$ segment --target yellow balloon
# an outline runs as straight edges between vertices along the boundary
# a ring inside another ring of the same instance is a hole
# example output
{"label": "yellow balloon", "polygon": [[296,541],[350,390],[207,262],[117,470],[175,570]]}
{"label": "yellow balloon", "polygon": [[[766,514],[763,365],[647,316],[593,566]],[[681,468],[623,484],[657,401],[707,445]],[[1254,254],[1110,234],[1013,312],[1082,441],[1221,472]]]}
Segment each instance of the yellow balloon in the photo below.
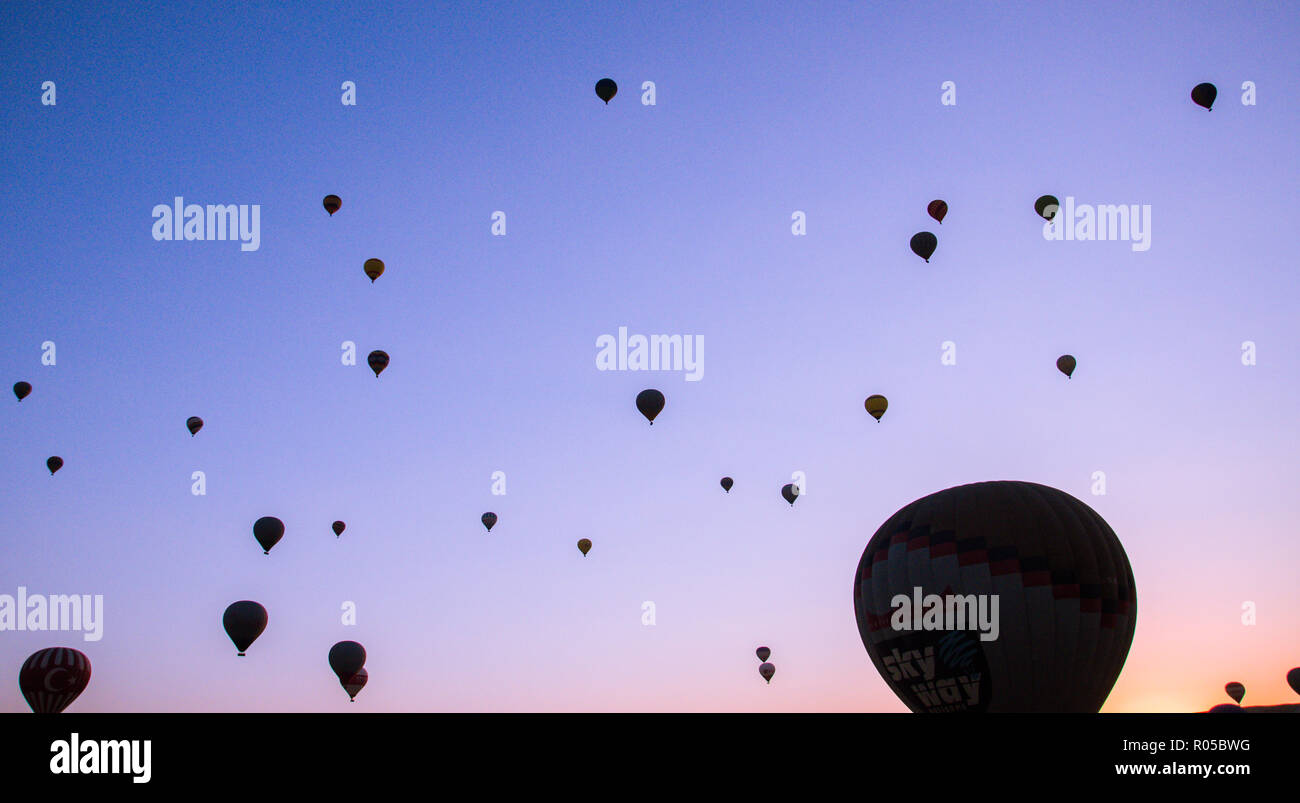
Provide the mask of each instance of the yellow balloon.
{"label": "yellow balloon", "polygon": [[579,540],[577,543],[578,548],[585,557],[592,546],[592,542],[588,539],[584,538]]}
{"label": "yellow balloon", "polygon": [[888,406],[887,399],[881,395],[871,395],[865,401],[865,410],[878,421],[879,421],[885,412]]}
{"label": "yellow balloon", "polygon": [[364,273],[371,279],[372,283],[385,272],[385,266],[383,261],[376,258],[372,258],[365,261],[364,266]]}

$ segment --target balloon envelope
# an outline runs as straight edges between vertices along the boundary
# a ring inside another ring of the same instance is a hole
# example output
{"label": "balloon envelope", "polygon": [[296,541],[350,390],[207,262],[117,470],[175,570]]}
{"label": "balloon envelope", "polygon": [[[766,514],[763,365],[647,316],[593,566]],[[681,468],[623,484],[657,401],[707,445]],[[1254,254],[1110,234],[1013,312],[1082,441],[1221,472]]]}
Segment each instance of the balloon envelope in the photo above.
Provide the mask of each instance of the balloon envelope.
{"label": "balloon envelope", "polygon": [[381,350],[374,350],[368,356],[367,361],[372,370],[377,378],[385,370],[389,363],[389,357],[387,353]]}
{"label": "balloon envelope", "polygon": [[34,713],[60,713],[70,705],[87,687],[91,674],[91,663],[83,653],[71,648],[55,647],[40,650],[30,656],[21,667],[19,677],[19,689]]}
{"label": "balloon envelope", "polygon": [[937,238],[933,233],[924,231],[916,234],[911,238],[910,245],[912,251],[923,259],[928,263],[930,256],[932,256],[937,246]]}
{"label": "balloon envelope", "polygon": [[223,617],[223,626],[227,634],[237,648],[237,654],[242,657],[248,648],[264,631],[268,621],[267,610],[257,602],[245,600],[233,603],[226,608]]}
{"label": "balloon envelope", "polygon": [[775,671],[775,665],[765,662],[759,666],[759,673],[764,679],[764,680],[770,684],[770,681],[774,675]]}
{"label": "balloon envelope", "polygon": [[653,389],[647,389],[638,394],[636,401],[637,408],[652,424],[657,415],[662,411],[665,405],[665,397],[660,391]]}
{"label": "balloon envelope", "polygon": [[720,480],[720,484],[724,491],[728,493],[733,486],[734,482],[732,478],[728,476],[729,477],[724,477]]}
{"label": "balloon envelope", "polygon": [[1063,355],[1057,359],[1056,365],[1058,370],[1070,378],[1077,366],[1077,360],[1071,355]]}
{"label": "balloon envelope", "polygon": [[877,394],[869,396],[865,401],[864,406],[867,412],[879,421],[887,409],[888,405],[886,397]]}
{"label": "balloon envelope", "polygon": [[1245,691],[1244,685],[1238,682],[1229,682],[1225,687],[1225,691],[1235,702],[1240,703],[1244,697]]}
{"label": "balloon envelope", "polygon": [[1300,667],[1296,667],[1288,671],[1286,678],[1288,684],[1295,693],[1300,695]]}
{"label": "balloon envelope", "polygon": [[264,554],[269,554],[269,550],[281,540],[285,531],[285,527],[282,521],[275,517],[268,516],[260,518],[254,523],[253,532],[255,538],[264,550]]}
{"label": "balloon envelope", "polygon": [[339,678],[341,682],[354,675],[363,668],[366,660],[366,651],[362,645],[354,641],[340,641],[330,649],[328,659],[330,667]]}
{"label": "balloon envelope", "polygon": [[766,662],[769,657],[770,657],[771,651],[767,646],[761,646],[756,649],[756,654],[760,662]]}
{"label": "balloon envelope", "polygon": [[781,492],[782,497],[792,506],[797,498],[799,493],[797,487],[793,484],[787,484],[782,487]]}
{"label": "balloon envelope", "polygon": [[368,671],[363,667],[345,679],[340,679],[341,684],[349,696],[350,700],[354,701],[356,696],[365,686],[368,681]]}
{"label": "balloon envelope", "polygon": [[340,520],[338,521],[334,521],[331,526],[333,531],[336,535],[336,537],[341,536],[342,532],[344,532],[346,528],[346,523]]}
{"label": "balloon envelope", "polygon": [[585,557],[593,545],[589,539],[584,538],[577,541],[577,547]]}
{"label": "balloon envelope", "polygon": [[200,417],[192,416],[186,420],[186,426],[191,435],[193,436],[202,429],[204,423]]}
{"label": "balloon envelope", "polygon": [[615,95],[617,91],[617,85],[612,79],[606,78],[602,78],[595,84],[595,91],[599,98],[607,104]]}
{"label": "balloon envelope", "polygon": [[52,476],[65,464],[62,458],[57,456],[52,456],[47,459],[46,465]]}
{"label": "balloon envelope", "polygon": [[19,381],[13,387],[13,391],[18,401],[20,402],[30,394],[32,389],[31,384],[25,381]]}
{"label": "balloon envelope", "polygon": [[341,208],[341,199],[336,195],[331,194],[324,197],[323,202],[322,202],[325,209],[331,216]]}
{"label": "balloon envelope", "polygon": [[482,515],[481,520],[483,524],[489,532],[497,522],[498,518],[496,514],[492,512],[487,512]]}
{"label": "balloon envelope", "polygon": [[371,279],[372,283],[385,272],[385,266],[383,261],[376,258],[372,258],[366,260],[363,266],[364,273]]}
{"label": "balloon envelope", "polygon": [[1052,195],[1045,195],[1038,198],[1035,202],[1034,206],[1035,212],[1045,219],[1051,221],[1058,212],[1060,204],[1058,199]]}
{"label": "balloon envelope", "polygon": [[1192,100],[1198,105],[1210,110],[1217,96],[1217,89],[1215,85],[1211,83],[1201,83],[1194,87],[1191,93]]}
{"label": "balloon envelope", "polygon": [[944,200],[933,200],[927,207],[927,213],[941,224],[948,211],[948,206]]}
{"label": "balloon envelope", "polygon": [[[905,506],[881,525],[862,554],[854,582],[854,609],[860,635],[872,662],[894,692],[913,712],[1098,712],[1123,667],[1132,640],[1136,618],[1136,592],[1131,568],[1118,538],[1098,513],[1067,493],[1035,483],[1002,481],[960,486],[932,494]],[[983,604],[984,630],[973,629]],[[906,599],[912,615],[904,608],[894,605],[897,595]],[[992,623],[999,629],[994,640],[980,638],[991,633]],[[953,615],[964,607],[964,624]]]}

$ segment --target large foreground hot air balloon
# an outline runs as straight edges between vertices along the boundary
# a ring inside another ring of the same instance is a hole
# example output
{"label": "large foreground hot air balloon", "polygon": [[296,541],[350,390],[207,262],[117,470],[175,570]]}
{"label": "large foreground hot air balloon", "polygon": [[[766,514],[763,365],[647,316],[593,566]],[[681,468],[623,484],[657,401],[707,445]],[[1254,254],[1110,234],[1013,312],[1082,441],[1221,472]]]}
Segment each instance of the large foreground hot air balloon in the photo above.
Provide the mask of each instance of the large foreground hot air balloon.
{"label": "large foreground hot air balloon", "polygon": [[264,631],[268,621],[267,610],[257,602],[245,600],[232,603],[223,613],[223,626],[228,636],[236,647],[238,656],[244,656],[248,648]]}
{"label": "large foreground hot air balloon", "polygon": [[19,688],[34,713],[60,713],[70,705],[87,687],[91,674],[90,660],[82,653],[72,648],[54,647],[40,650],[30,656],[21,667],[19,677]]}
{"label": "large foreground hot air balloon", "polygon": [[279,542],[285,533],[285,526],[281,520],[275,517],[268,516],[260,518],[254,523],[253,532],[255,538],[264,550],[264,554],[269,554],[269,550]]}
{"label": "large foreground hot air balloon", "polygon": [[931,494],[899,510],[880,527],[864,550],[854,581],[854,609],[861,638],[878,672],[913,712],[1097,712],[1106,699],[1124,663],[1133,636],[1136,617],[1136,593],[1132,572],[1121,544],[1106,522],[1083,502],[1059,490],[1034,483],[1003,481],[966,485]]}

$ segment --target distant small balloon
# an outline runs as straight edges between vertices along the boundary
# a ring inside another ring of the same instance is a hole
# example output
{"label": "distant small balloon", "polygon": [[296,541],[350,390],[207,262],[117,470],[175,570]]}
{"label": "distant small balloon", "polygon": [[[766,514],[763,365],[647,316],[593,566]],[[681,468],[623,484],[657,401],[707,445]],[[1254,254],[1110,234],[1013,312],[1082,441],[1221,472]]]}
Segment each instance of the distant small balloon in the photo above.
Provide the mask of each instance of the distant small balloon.
{"label": "distant small balloon", "polygon": [[584,538],[577,541],[577,547],[585,557],[591,548],[593,543],[588,539]]}
{"label": "distant small balloon", "polygon": [[782,496],[792,507],[799,494],[797,487],[793,484],[787,484],[782,487],[781,492]]}
{"label": "distant small balloon", "polygon": [[52,456],[47,459],[46,465],[52,477],[64,464],[64,462],[62,458],[58,456]]}
{"label": "distant small balloon", "polygon": [[331,648],[328,655],[329,665],[339,679],[341,684],[345,682],[363,668],[367,657],[365,649],[362,645],[354,641],[340,641]]}
{"label": "distant small balloon", "polygon": [[346,527],[345,522],[339,520],[333,522],[331,526],[333,531],[336,535],[336,537],[340,536],[345,531]]}
{"label": "distant small balloon", "polygon": [[732,478],[728,476],[729,477],[723,477],[720,481],[720,485],[728,494],[734,483]]}
{"label": "distant small balloon", "polygon": [[355,702],[355,697],[365,686],[368,681],[368,671],[363,667],[346,679],[341,681],[343,687],[349,696],[351,702]]}
{"label": "distant small balloon", "polygon": [[13,387],[13,391],[19,402],[20,402],[30,394],[32,389],[32,385],[25,381],[18,381]]}
{"label": "distant small balloon", "polygon": [[191,416],[186,421],[186,426],[192,437],[197,434],[197,432],[201,430],[204,424],[203,420],[196,416]]}
{"label": "distant small balloon", "polygon": [[1056,215],[1059,209],[1060,203],[1058,199],[1052,195],[1045,195],[1038,198],[1035,202],[1034,206],[1035,212],[1046,220],[1051,221]]}
{"label": "distant small balloon", "polygon": [[937,247],[937,238],[933,233],[924,231],[916,234],[911,238],[910,245],[912,251],[916,254],[924,259],[928,264],[930,258],[933,254]]}
{"label": "distant small balloon", "polygon": [[253,530],[255,538],[264,550],[264,554],[269,554],[269,550],[279,542],[285,533],[285,525],[281,520],[275,517],[268,516],[260,518],[254,523]]}
{"label": "distant small balloon", "polygon": [[482,515],[481,520],[483,524],[489,532],[496,523],[497,523],[498,519],[497,515],[493,512],[487,512]]}
{"label": "distant small balloon", "polygon": [[595,84],[595,91],[599,98],[607,104],[614,97],[617,92],[617,85],[612,79],[606,78],[602,78]]}
{"label": "distant small balloon", "polygon": [[377,379],[389,364],[389,355],[385,352],[381,350],[374,350],[368,356],[367,361]]}
{"label": "distant small balloon", "polygon": [[1071,377],[1077,366],[1077,361],[1073,356],[1068,354],[1060,356],[1055,364],[1058,370],[1069,378]]}
{"label": "distant small balloon", "polygon": [[864,403],[864,407],[869,414],[879,422],[886,411],[888,406],[888,401],[883,395],[875,394],[868,397]]}
{"label": "distant small balloon", "polygon": [[229,604],[223,615],[223,628],[236,647],[238,656],[244,656],[251,645],[264,631],[268,622],[267,610],[257,602],[245,600]]}
{"label": "distant small balloon", "polygon": [[329,214],[331,216],[341,208],[341,199],[336,195],[331,194],[324,197],[323,201],[323,205],[325,209]]}
{"label": "distant small balloon", "polygon": [[1217,96],[1217,89],[1215,85],[1211,83],[1201,83],[1194,87],[1191,93],[1192,100],[1198,105],[1205,108],[1210,111],[1213,104]]}
{"label": "distant small balloon", "polygon": [[647,418],[651,425],[659,413],[665,408],[665,397],[660,391],[653,389],[647,389],[638,394],[636,401],[637,409]]}
{"label": "distant small balloon", "polygon": [[1244,697],[1245,691],[1244,685],[1239,682],[1229,682],[1225,687],[1225,691],[1236,703],[1240,703]]}
{"label": "distant small balloon", "polygon": [[1289,670],[1286,676],[1287,683],[1297,695],[1300,695],[1300,666]]}
{"label": "distant small balloon", "polygon": [[927,207],[927,213],[941,224],[948,211],[948,206],[944,200],[933,200]]}
{"label": "distant small balloon", "polygon": [[370,279],[372,283],[384,273],[385,269],[385,263],[381,260],[376,258],[366,259],[363,265],[363,269],[365,273]]}
{"label": "distant small balloon", "polygon": [[769,685],[775,673],[775,665],[765,662],[759,666],[759,673]]}
{"label": "distant small balloon", "polygon": [[756,654],[760,662],[766,662],[769,657],[770,657],[771,651],[767,646],[761,646],[756,649]]}

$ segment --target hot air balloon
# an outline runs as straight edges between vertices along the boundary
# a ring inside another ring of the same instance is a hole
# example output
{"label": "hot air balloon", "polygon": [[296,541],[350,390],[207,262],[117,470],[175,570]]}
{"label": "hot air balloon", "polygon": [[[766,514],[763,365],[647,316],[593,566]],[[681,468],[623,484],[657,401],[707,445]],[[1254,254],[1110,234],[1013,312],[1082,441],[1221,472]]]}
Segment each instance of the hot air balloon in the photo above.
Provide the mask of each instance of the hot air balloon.
{"label": "hot air balloon", "polygon": [[937,246],[937,238],[933,233],[924,231],[916,234],[911,238],[910,245],[912,251],[916,254],[924,259],[928,264],[930,256],[934,253]]}
{"label": "hot air balloon", "polygon": [[652,426],[656,417],[663,409],[665,405],[665,397],[660,391],[653,389],[647,389],[638,394],[636,401],[637,408],[649,421]]}
{"label": "hot air balloon", "polygon": [[267,516],[258,519],[253,526],[253,534],[264,550],[264,554],[269,554],[269,550],[279,542],[285,533],[285,526],[281,520],[275,517]]}
{"label": "hot air balloon", "polygon": [[91,664],[86,655],[72,648],[55,647],[40,650],[33,654],[25,661],[20,670],[19,689],[34,713],[61,713],[86,689],[91,676]]}
{"label": "hot air balloon", "polygon": [[1035,212],[1046,220],[1051,221],[1056,215],[1059,210],[1060,202],[1055,196],[1049,195],[1045,195],[1038,198],[1035,202],[1034,206]]}
{"label": "hot air balloon", "polygon": [[365,260],[363,267],[365,274],[369,277],[373,284],[385,271],[385,266],[382,260],[375,258]]}
{"label": "hot air balloon", "polygon": [[731,477],[727,476],[728,477],[724,477],[720,480],[720,484],[724,491],[728,493],[733,486],[734,482]]}
{"label": "hot air balloon", "polygon": [[341,681],[343,686],[349,697],[351,702],[355,702],[355,697],[364,687],[368,680],[368,671],[363,667],[346,679]]}
{"label": "hot air balloon", "polygon": [[13,391],[19,402],[20,402],[30,394],[32,389],[32,385],[25,381],[19,381],[13,387]]}
{"label": "hot air balloon", "polygon": [[387,353],[381,350],[374,350],[368,356],[367,361],[377,379],[389,364],[389,357]]}
{"label": "hot air balloon", "polygon": [[1136,593],[1132,572],[1122,545],[1106,522],[1083,502],[1061,491],[1031,482],[998,481],[963,485],[926,496],[894,513],[874,534],[863,553],[854,579],[854,609],[860,635],[873,664],[894,692],[913,712],[1098,712],[1125,662],[1136,624]]}
{"label": "hot air balloon", "polygon": [[497,522],[498,518],[494,512],[487,512],[482,515],[481,520],[488,533]]}
{"label": "hot air balloon", "polygon": [[64,462],[62,458],[58,456],[52,456],[47,459],[46,465],[52,477],[64,464]]}
{"label": "hot air balloon", "polygon": [[197,434],[197,432],[201,430],[204,424],[203,420],[196,416],[191,416],[186,421],[186,426],[192,437]]}
{"label": "hot air balloon", "polygon": [[867,397],[864,403],[864,407],[869,414],[879,422],[886,411],[888,406],[888,400],[882,395],[876,394]]}
{"label": "hot air balloon", "polygon": [[341,197],[331,194],[326,196],[325,196],[322,203],[325,209],[328,213],[331,216],[341,208]]}
{"label": "hot air balloon", "polygon": [[1245,691],[1244,685],[1239,682],[1230,682],[1224,686],[1226,693],[1237,703],[1241,703],[1244,697]]}
{"label": "hot air balloon", "polygon": [[769,657],[770,657],[771,651],[767,646],[761,646],[756,649],[756,654],[760,662],[766,662]]}
{"label": "hot air balloon", "polygon": [[799,494],[799,489],[793,484],[787,484],[782,487],[781,492],[782,496],[792,507]]}
{"label": "hot air balloon", "polygon": [[602,78],[595,84],[595,91],[599,98],[607,104],[615,95],[617,91],[617,85],[612,79],[606,78]]}
{"label": "hot air balloon", "polygon": [[775,665],[765,662],[759,666],[759,673],[769,685],[775,671]]}
{"label": "hot air balloon", "polygon": [[1067,378],[1071,378],[1074,371],[1077,366],[1077,362],[1073,355],[1061,355],[1056,362],[1056,366],[1061,373],[1065,374]]}
{"label": "hot air balloon", "polygon": [[337,537],[341,536],[342,532],[344,532],[346,528],[345,522],[339,520],[333,522],[331,526],[333,531]]}
{"label": "hot air balloon", "polygon": [[247,649],[264,631],[268,621],[267,610],[257,602],[244,600],[236,602],[228,606],[223,615],[223,626],[228,636],[237,648],[237,656],[244,656]]}
{"label": "hot air balloon", "polygon": [[1217,705],[1209,709],[1208,713],[1214,713],[1218,714],[1227,713],[1244,713],[1243,709],[1239,705],[1228,703]]}
{"label": "hot air balloon", "polygon": [[1194,87],[1191,93],[1192,100],[1198,105],[1205,108],[1210,112],[1212,105],[1217,97],[1217,89],[1215,85],[1211,83],[1200,83]]}
{"label": "hot air balloon", "polygon": [[350,678],[363,668],[366,660],[366,651],[362,645],[354,641],[341,641],[331,646],[328,656],[329,665],[339,679],[342,685]]}
{"label": "hot air balloon", "polygon": [[1296,694],[1300,695],[1300,666],[1289,670],[1286,676],[1287,683]]}
{"label": "hot air balloon", "polygon": [[584,538],[577,541],[577,546],[583,555],[585,557],[591,548],[593,543],[588,539]]}
{"label": "hot air balloon", "polygon": [[927,207],[927,211],[930,216],[941,223],[943,219],[946,215],[948,210],[948,206],[944,200],[933,200]]}

